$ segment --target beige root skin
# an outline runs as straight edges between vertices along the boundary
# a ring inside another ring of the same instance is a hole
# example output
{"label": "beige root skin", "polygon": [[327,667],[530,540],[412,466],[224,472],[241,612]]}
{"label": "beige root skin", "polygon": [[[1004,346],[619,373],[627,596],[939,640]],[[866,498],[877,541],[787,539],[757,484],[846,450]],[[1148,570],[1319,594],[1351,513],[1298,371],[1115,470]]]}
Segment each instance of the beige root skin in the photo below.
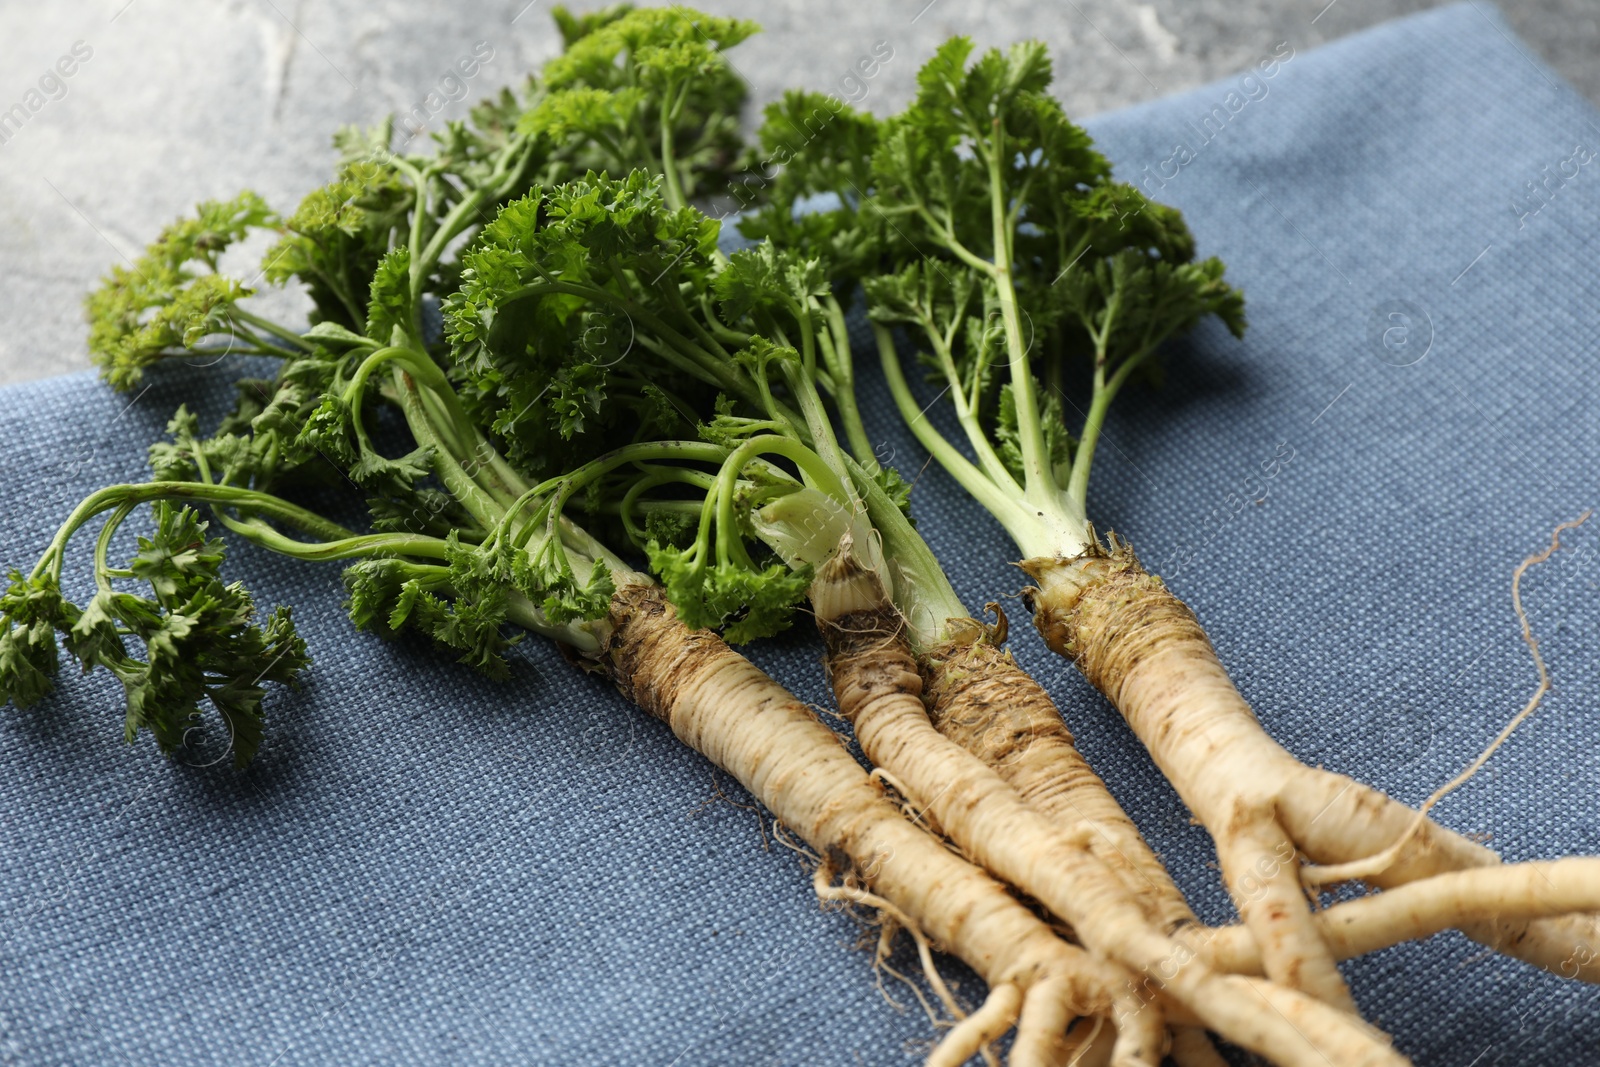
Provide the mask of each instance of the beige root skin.
{"label": "beige root skin", "polygon": [[1029,990],[1020,1013],[1010,1059],[1011,1067],[1044,1067],[1065,1062],[1065,1034],[1074,1017],[1059,992],[1046,983],[1040,983]]}
{"label": "beige root skin", "polygon": [[[999,646],[1006,630],[1003,612],[993,638],[978,624],[963,628],[962,636],[917,657],[923,684],[923,701],[935,729],[987,764],[1029,804],[1070,834],[1081,833],[1095,857],[1113,871],[1153,924],[1165,934],[1198,925],[1197,917],[1138,829],[1076,747],[1071,733],[1048,693]],[[1182,1064],[1223,1062],[1203,1028],[1176,1027],[1170,1054]]]}
{"label": "beige root skin", "polygon": [[1111,1064],[1115,1032],[1099,1017],[1091,1019],[1081,1019],[1071,1027],[1064,1042],[1065,1062],[1071,1067],[1107,1067]]}
{"label": "beige root skin", "polygon": [[[1322,936],[1337,958],[1348,959],[1410,940],[1422,939],[1466,923],[1501,921],[1513,923],[1600,909],[1600,858],[1582,857],[1501,865],[1440,874],[1338,904],[1315,916]],[[1215,967],[1235,973],[1261,973],[1262,958],[1247,928],[1226,927],[1195,933],[1193,941]],[[1597,949],[1578,946],[1555,972],[1576,979],[1592,968]]]}
{"label": "beige root skin", "polygon": [[694,631],[681,624],[657,587],[633,585],[620,589],[612,600],[609,638],[597,658],[623,694],[738,781],[833,867],[852,869],[876,896],[891,904],[901,922],[914,925],[938,947],[964,960],[994,989],[1012,987],[1022,994],[1044,984],[1072,1015],[1110,1014],[1113,1002],[1125,996],[1126,974],[1061,939],[993,878],[955,856],[936,839],[904,818],[831,731],[808,707],[709,631]]}
{"label": "beige root skin", "polygon": [[[1347,992],[1299,882],[1299,857],[1321,864],[1347,863],[1379,853],[1406,833],[1414,833],[1406,852],[1370,881],[1387,888],[1445,872],[1499,864],[1496,854],[1427,820],[1417,826],[1415,810],[1349,778],[1304,766],[1269,737],[1228,677],[1192,612],[1141,567],[1129,548],[1113,540],[1110,552],[1098,548],[1072,559],[1033,559],[1021,564],[1039,585],[1029,593],[1036,625],[1050,648],[1071,659],[1121,713],[1188,806],[1216,840],[1226,882],[1257,942],[1268,977],[1337,1003],[1347,1003]],[[1550,970],[1591,981],[1600,979],[1600,960],[1583,946],[1600,946],[1600,928],[1589,914],[1550,919],[1481,921],[1460,924],[1464,932],[1493,948]]]}
{"label": "beige root skin", "polygon": [[[1004,652],[973,630],[967,641],[951,643],[919,659],[925,704],[938,730],[985,761],[1033,805],[1065,827],[1088,822],[1097,828],[1091,842],[1113,846],[1095,851],[1125,878],[1134,873],[1148,913],[1170,932],[1182,930],[1217,969],[1242,974],[1262,974],[1261,955],[1247,928],[1203,929],[1135,827],[1083,759],[1049,695]],[[1585,858],[1497,867],[1466,874],[1444,874],[1326,909],[1315,915],[1319,930],[1337,959],[1348,959],[1469,922],[1502,922],[1512,931],[1518,922],[1600,909],[1600,859]],[[1183,1067],[1223,1063],[1203,1030],[1175,1026],[1169,1055]],[[1569,978],[1593,969],[1600,948],[1571,950],[1555,969]]]}
{"label": "beige root skin", "polygon": [[1003,1036],[1017,1021],[1024,998],[1017,984],[1006,983],[991,987],[983,1004],[949,1031],[926,1062],[928,1067],[961,1067],[983,1048]]}
{"label": "beige root skin", "polygon": [[[1295,763],[1285,771],[1286,782],[1306,783],[1307,794],[1282,805],[1283,822],[1312,862],[1331,864],[1355,861],[1378,852],[1403,834],[1413,834],[1407,852],[1369,882],[1386,889],[1450,872],[1499,867],[1502,861],[1496,853],[1429,820],[1417,825],[1414,810],[1377,790],[1344,776]],[[1511,917],[1473,922],[1459,927],[1466,935],[1498,951],[1566,977],[1592,983],[1600,982],[1600,923],[1594,914],[1568,914],[1524,922]],[[1574,970],[1573,959],[1582,961]]]}
{"label": "beige root skin", "polygon": [[[1405,1064],[1377,1033],[1352,1017],[1290,990],[1252,979],[1216,974],[1192,949],[1157,930],[1114,873],[1091,854],[1085,833],[1070,837],[1033,808],[985,764],[935,731],[921,702],[921,681],[900,621],[872,576],[857,565],[845,548],[820,570],[813,591],[813,607],[827,645],[831,679],[841,714],[851,721],[866,757],[904,783],[919,806],[930,809],[948,835],[981,865],[1034,897],[1073,927],[1085,945],[1146,978],[1214,1031],[1281,1064]],[[1154,999],[1119,1010],[1114,1063],[1158,1063],[1166,1048],[1149,1046],[1149,1034],[1164,1034]]]}
{"label": "beige root skin", "polygon": [[996,772],[1031,805],[1067,832],[1084,831],[1094,855],[1116,873],[1142,908],[1165,933],[1198,922],[1182,894],[1134,824],[1077,749],[1074,740],[1049,694],[1002,649],[981,637],[975,640],[950,642],[917,659],[924,684],[923,701],[937,730],[976,756]]}

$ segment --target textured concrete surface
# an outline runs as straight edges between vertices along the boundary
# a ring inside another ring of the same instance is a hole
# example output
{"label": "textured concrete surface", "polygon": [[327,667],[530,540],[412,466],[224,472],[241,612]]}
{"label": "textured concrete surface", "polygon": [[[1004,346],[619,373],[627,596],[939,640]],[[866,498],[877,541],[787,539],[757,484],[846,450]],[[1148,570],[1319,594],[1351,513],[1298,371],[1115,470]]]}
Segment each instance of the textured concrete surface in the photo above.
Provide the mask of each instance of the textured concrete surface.
{"label": "textured concrete surface", "polygon": [[[0,382],[42,377],[88,366],[78,310],[83,293],[109,264],[136,253],[164,223],[196,202],[252,186],[285,212],[328,171],[328,135],[341,124],[370,122],[421,103],[458,60],[487,44],[494,56],[439,118],[463,115],[470,101],[514,81],[557,48],[547,0],[468,0],[460,3],[276,0],[115,0],[30,4],[5,0],[0,18],[0,113],[22,104],[27,122],[0,133]],[[1052,43],[1061,95],[1075,114],[1086,115],[1191,87],[1245,68],[1285,40],[1298,51],[1400,14],[1435,5],[1429,0],[1063,0],[900,0],[871,4],[853,0],[701,0],[704,8],[758,18],[767,29],[731,56],[751,84],[754,107],[793,85],[836,90],[878,112],[904,103],[919,63],[947,35],[966,32],[986,46],[1035,35]],[[1591,0],[1521,0],[1504,8],[1528,48],[1600,103],[1600,7]],[[851,82],[853,66],[882,41],[894,56],[870,82]],[[285,295],[280,311],[293,319],[298,307]]]}

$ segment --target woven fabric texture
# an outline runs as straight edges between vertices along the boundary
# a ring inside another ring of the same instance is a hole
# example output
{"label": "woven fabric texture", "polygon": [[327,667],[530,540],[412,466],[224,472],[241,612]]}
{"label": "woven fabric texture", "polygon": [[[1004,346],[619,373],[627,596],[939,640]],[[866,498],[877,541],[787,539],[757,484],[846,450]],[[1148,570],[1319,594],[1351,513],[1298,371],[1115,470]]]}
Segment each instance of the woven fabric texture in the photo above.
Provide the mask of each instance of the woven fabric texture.
{"label": "woven fabric texture", "polygon": [[[342,613],[338,567],[297,565],[236,542],[228,566],[266,605],[292,603],[316,662],[302,690],[271,693],[266,746],[248,772],[162,760],[148,739],[124,746],[116,683],[64,668],[58,693],[37,709],[0,717],[0,1062],[26,1064],[896,1064],[916,1062],[932,1035],[927,1019],[892,981],[881,996],[852,918],[817,908],[800,860],[765,834],[738,788],[542,640],[518,646],[512,683],[492,683],[414,643],[357,634]],[[1240,343],[1212,323],[1170,352],[1167,384],[1119,399],[1096,468],[1091,507],[1195,608],[1268,730],[1305,761],[1353,774],[1415,804],[1472,759],[1524,702],[1536,682],[1508,597],[1512,568],[1598,498],[1596,217],[1600,215],[1600,116],[1528,54],[1490,6],[1470,2],[1412,17],[1310,52],[1289,41],[1261,59],[1271,67],[1087,123],[1120,175],[1186,212],[1203,254],[1221,255],[1247,298],[1252,327]],[[1437,809],[1439,820],[1518,859],[1600,852],[1600,759],[1592,685],[1600,672],[1600,521],[1523,584],[1556,689],[1485,770]],[[1496,957],[1451,933],[1346,965],[1361,1008],[1422,1065],[1600,1063],[1598,992]],[[76,499],[104,483],[144,479],[143,450],[181,400],[216,419],[241,368],[158,374],[133,398],[82,375],[0,390],[0,563],[28,568]],[[1055,694],[1083,747],[1209,920],[1229,918],[1209,845],[1119,718],[1025,627],[1013,625],[1016,654]],[[925,471],[914,497],[924,531],[973,608],[1023,586],[1001,531],[936,469]],[[825,699],[817,643],[804,632],[754,649],[754,657],[807,700]],[[915,476],[926,456],[898,430],[881,383],[869,379],[865,403],[891,460]],[[91,536],[72,555],[81,594]],[[969,1000],[980,985],[953,969]]]}

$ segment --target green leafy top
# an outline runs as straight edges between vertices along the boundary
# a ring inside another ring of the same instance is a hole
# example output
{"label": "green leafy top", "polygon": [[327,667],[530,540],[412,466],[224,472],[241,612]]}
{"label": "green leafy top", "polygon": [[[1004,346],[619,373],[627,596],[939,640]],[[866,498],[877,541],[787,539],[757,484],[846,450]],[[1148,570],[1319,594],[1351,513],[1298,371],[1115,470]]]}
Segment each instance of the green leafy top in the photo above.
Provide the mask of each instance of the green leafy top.
{"label": "green leafy top", "polygon": [[576,19],[561,8],[556,14],[567,48],[544,69],[545,98],[525,116],[523,128],[561,138],[580,136],[594,154],[576,159],[596,170],[627,170],[640,166],[664,175],[671,206],[683,207],[689,199],[726,184],[730,176],[748,166],[739,128],[739,115],[746,93],[744,82],[722,54],[759,30],[755,22],[712,16],[683,7],[637,9],[622,5]]}
{"label": "green leafy top", "polygon": [[703,286],[714,261],[718,225],[695,210],[667,208],[658,181],[637,170],[618,180],[591,173],[581,180],[534,192],[505,206],[464,256],[463,285],[445,302],[445,323],[469,411],[498,436],[512,462],[540,478],[573,468],[624,440],[693,433],[694,420],[683,415],[684,397],[697,397],[712,385],[704,368],[678,356],[670,341],[651,328],[660,320],[648,306],[683,287]]}
{"label": "green leafy top", "polygon": [[287,233],[265,256],[263,269],[267,279],[278,285],[297,278],[307,285],[315,306],[314,321],[330,321],[359,331],[366,324],[366,300],[370,279],[384,255],[389,251],[392,234],[406,223],[414,206],[414,192],[394,163],[387,158],[387,143],[373,148],[373,155],[340,161],[334,180],[308,193],[284,224]]}
{"label": "green leafy top", "polygon": [[[576,55],[517,94],[503,93],[436,135],[433,155],[396,153],[391,122],[338,133],[336,175],[281,221],[250,193],[173,225],[132,271],[114,271],[87,306],[108,377],[127,387],[149,363],[224,338],[234,350],[279,356],[275,377],[242,381],[235,409],[209,437],[183,408],[149,454],[155,482],[103,488],[74,509],[32,574],[14,578],[0,640],[0,696],[20,704],[40,698],[54,673],[57,633],[86,666],[112,669],[129,688],[129,730],[151,729],[170,750],[204,697],[224,714],[242,762],[259,744],[259,682],[290,678],[305,656],[282,611],[255,626],[247,593],[216,578],[222,552],[190,507],[204,504],[231,534],[299,560],[347,560],[348,608],[357,625],[421,631],[477,668],[503,675],[509,624],[550,634],[587,653],[600,649],[615,585],[648,580],[572,520],[570,503],[611,524],[604,493],[626,479],[590,459],[616,443],[615,433],[694,435],[698,410],[726,386],[753,399],[757,387],[735,362],[720,365],[677,332],[700,325],[683,294],[710,294],[718,226],[634,165],[661,160],[678,181],[733,167],[741,85],[719,56],[753,27],[679,12],[638,15],[622,10],[580,20],[557,14]],[[579,122],[563,129],[536,119],[555,94],[623,90],[596,63],[608,54],[650,100],[639,106],[667,143],[634,142],[608,157]],[[258,227],[280,234],[262,269],[272,282],[305,284],[315,303],[310,330],[290,330],[240,306],[249,289],[215,272],[224,249]],[[63,550],[78,529],[103,515],[95,575],[101,593],[82,610],[59,595]],[[111,568],[102,557],[116,529],[143,503],[155,505],[158,529],[129,568]],[[356,532],[279,494],[316,483],[318,509],[370,515],[370,532]],[[449,297],[447,343],[430,342],[424,322],[429,296]],[[566,180],[580,159],[613,157],[624,177]],[[152,598],[133,597],[112,584],[141,577],[152,585]],[[688,441],[710,463],[728,447]],[[146,641],[146,660],[128,658],[126,638]],[[628,360],[638,318],[645,360]],[[556,478],[530,484],[535,458]],[[571,441],[567,454],[546,455],[540,445]],[[658,534],[670,526],[663,512],[644,520]],[[495,444],[528,461],[519,471]]]}
{"label": "green leafy top", "polygon": [[[424,294],[443,295],[459,285],[458,239],[492,216],[497,206],[525,193],[541,174],[569,175],[575,156],[593,153],[584,137],[550,137],[525,122],[548,95],[541,82],[530,78],[519,94],[507,89],[474,107],[465,121],[450,121],[435,135],[432,154],[396,151],[392,117],[368,129],[347,126],[333,136],[336,160],[333,180],[307,194],[293,213],[281,219],[253,192],[230,201],[201,203],[195,217],[175,222],[131,268],[115,267],[86,301],[91,351],[114,387],[131,388],[150,364],[194,351],[208,355],[263,354],[293,359],[312,349],[293,331],[250,312],[242,303],[254,292],[246,283],[216,273],[220,253],[255,228],[278,232],[280,239],[266,251],[257,276],[277,284],[302,283],[313,300],[311,323],[387,341],[397,325],[420,337]],[[391,298],[385,307],[369,308],[374,292]],[[402,250],[410,257],[403,263],[391,254]]]}
{"label": "green leafy top", "polygon": [[[633,546],[645,552],[686,622],[721,627],[735,640],[762,636],[786,625],[809,580],[752,542],[748,511],[771,497],[803,487],[804,476],[770,467],[770,454],[741,447],[753,437],[781,428],[795,449],[805,449],[806,423],[784,403],[795,396],[802,361],[796,346],[763,336],[801,322],[814,334],[809,304],[828,291],[823,268],[765,248],[724,257],[717,251],[718,224],[694,208],[670,206],[662,179],[637,169],[618,179],[599,173],[530,194],[507,205],[464,255],[463,286],[445,304],[446,328],[469,413],[492,433],[520,473],[548,479],[532,489],[546,522],[573,505],[613,513]],[[682,545],[660,539],[668,525],[691,537]],[[686,520],[685,508],[700,508],[699,521]]]}
{"label": "green leafy top", "polygon": [[256,193],[246,191],[229,201],[203,201],[192,218],[181,219],[168,226],[139,259],[127,267],[114,266],[85,300],[85,311],[90,327],[88,350],[109,382],[119,389],[131,388],[141,380],[145,368],[175,349],[196,350],[208,337],[233,332],[235,304],[253,291],[235,278],[218,273],[220,258],[227,248],[244,239],[251,230],[277,228],[279,221]]}
{"label": "green leafy top", "polygon": [[[57,666],[57,633],[85,671],[104,666],[122,683],[126,694],[125,736],[131,743],[140,731],[150,731],[163,752],[177,752],[201,723],[201,702],[209,702],[227,730],[235,766],[246,765],[262,742],[262,704],[265,683],[293,683],[309,660],[286,607],[279,607],[258,623],[252,598],[240,583],[224,584],[219,574],[225,553],[221,539],[206,538],[207,526],[192,509],[160,500],[154,504],[155,531],[138,539],[138,551],[124,569],[107,567],[104,553],[111,534],[132,509],[130,502],[118,505],[99,541],[96,554],[97,592],[84,608],[67,601],[60,589],[60,555],[50,556],[29,577],[12,570],[9,587],[0,600],[0,698],[26,708],[46,694]],[[113,580],[140,580],[149,586],[149,596],[116,590]],[[130,640],[144,645],[143,660],[127,651]]]}
{"label": "green leafy top", "polygon": [[[181,408],[167,428],[171,439],[150,448],[155,482],[102,488],[75,507],[30,575],[14,572],[0,607],[0,698],[25,707],[46,694],[56,670],[57,634],[85,669],[104,667],[127,689],[127,736],[149,729],[165,752],[179,749],[206,699],[224,719],[236,763],[246,763],[260,745],[263,683],[292,680],[309,660],[284,608],[257,624],[248,592],[219,578],[224,548],[186,503],[209,505],[222,527],[263,547],[303,560],[350,560],[348,609],[358,626],[421,631],[477,669],[504,677],[507,624],[543,631],[589,652],[600,647],[596,623],[608,610],[615,576],[642,580],[586,533],[536,503],[522,482],[488,448],[429,356],[410,345],[380,347],[354,334],[340,335],[325,324],[305,335],[315,352],[287,362],[264,404],[247,392],[213,437],[201,437],[196,417]],[[322,504],[346,512],[365,494],[374,530],[360,534],[269,491],[305,466],[324,465],[337,476],[322,483],[358,500]],[[94,556],[98,594],[81,609],[60,595],[66,546],[78,530],[104,514]],[[397,459],[380,452],[362,414],[376,400],[399,401],[418,440],[415,450]],[[104,558],[115,531],[143,503],[153,503],[157,529],[126,568],[112,568]],[[123,592],[114,583],[141,579],[151,587],[149,597]],[[390,375],[387,394],[367,387],[380,372]],[[145,643],[143,661],[126,652],[129,637]]]}
{"label": "green leafy top", "polygon": [[[906,484],[876,463],[855,406],[849,334],[823,259],[768,242],[725,256],[716,250],[717,224],[693,207],[672,207],[662,180],[637,169],[621,179],[595,174],[509,203],[466,253],[463,288],[445,303],[446,325],[470,412],[492,431],[519,472],[549,479],[533,492],[549,495],[552,515],[574,503],[602,523],[614,515],[631,545],[644,552],[686,622],[719,628],[732,641],[764,636],[787,626],[809,587],[810,567],[828,556],[848,529],[860,545],[874,544],[873,523],[889,523],[900,540],[917,540],[924,569],[934,565],[905,520]],[[936,567],[923,586],[945,611],[956,601]],[[837,442],[829,402],[840,414],[855,460]]]}
{"label": "green leafy top", "polygon": [[564,51],[583,38],[629,14],[636,9],[633,3],[618,3],[580,14],[574,14],[564,5],[558,5],[551,10],[552,17],[562,38]]}
{"label": "green leafy top", "polygon": [[[1244,327],[1242,296],[1224,281],[1220,260],[1194,261],[1194,240],[1179,213],[1112,179],[1110,166],[1048,92],[1053,71],[1042,43],[1029,42],[976,55],[969,39],[948,41],[919,72],[917,96],[905,111],[881,122],[850,112],[831,138],[777,175],[768,203],[746,226],[746,232],[779,235],[799,248],[846,251],[833,276],[838,285],[862,281],[892,390],[907,424],[950,472],[1005,525],[1027,554],[1072,555],[1088,543],[1086,498],[1090,463],[1110,401],[1133,374],[1148,367],[1163,342],[1215,314],[1237,336]],[[904,326],[955,410],[971,459],[935,431],[904,379],[888,325]],[[763,143],[780,143],[793,127],[798,100],[768,111]],[[1090,400],[1080,433],[1071,435],[1063,422],[1062,397],[1086,386]],[[840,202],[817,219],[791,217],[803,197],[820,192],[838,193]]]}
{"label": "green leafy top", "polygon": [[[252,197],[175,227],[149,258],[168,280],[144,293],[121,278],[91,301],[127,369],[219,332],[282,359],[276,378],[247,383],[235,410],[209,438],[183,410],[150,456],[158,481],[103,490],[75,510],[40,565],[7,600],[6,696],[33,700],[54,663],[54,634],[83,632],[97,663],[143,682],[183,719],[206,696],[242,738],[260,705],[236,672],[251,647],[300,658],[278,616],[252,632],[246,596],[214,579],[221,555],[183,505],[205,505],[230,533],[297,559],[347,561],[348,611],[359,626],[421,631],[477,668],[503,674],[508,625],[550,634],[584,651],[601,648],[613,590],[641,580],[613,545],[647,558],[685,618],[743,641],[787,626],[816,566],[847,536],[927,637],[966,613],[905,514],[907,484],[877,463],[855,398],[853,357],[842,302],[863,281],[900,404],[910,401],[885,325],[910,325],[935,373],[946,377],[977,462],[940,440],[931,446],[1031,547],[1073,528],[1075,494],[1109,397],[1164,337],[1213,312],[1243,324],[1218,263],[1198,263],[1179,216],[1110,181],[1108,166],[1046,94],[1050,67],[1036,44],[973,59],[969,43],[950,43],[923,72],[913,106],[885,122],[794,93],[769,110],[764,142],[791,152],[754,227],[767,239],[731,256],[717,250],[718,226],[685,196],[743,165],[734,112],[744,90],[722,54],[754,26],[690,12],[617,9],[584,19],[558,14],[568,47],[521,96],[504,94],[436,134],[433,156],[394,153],[390,125],[339,133],[336,177],[280,222]],[[311,330],[290,331],[240,307],[243,292],[206,280],[221,248],[258,225],[280,230],[266,273],[308,286],[316,306]],[[109,511],[100,542],[143,502],[157,503],[158,534],[133,567],[98,570],[97,616],[58,597],[61,550],[78,527]],[[1088,356],[1096,398],[1079,441],[1066,431],[1054,390],[1069,359]],[[280,496],[309,480],[366,505],[371,530],[359,533]],[[109,584],[141,576],[151,583],[158,609],[139,609]],[[132,667],[111,639],[146,638],[150,658]],[[431,298],[443,303],[444,341],[430,340],[423,320]],[[180,642],[204,629],[220,649],[209,661]],[[839,198],[814,220],[794,215],[817,193]],[[175,726],[139,712],[166,745]],[[833,117],[812,131],[819,105]]]}
{"label": "green leafy top", "polygon": [[779,168],[773,180],[757,174],[733,191],[745,205],[760,202],[764,209],[743,213],[738,224],[742,233],[756,240],[769,239],[779,246],[809,250],[828,259],[834,280],[844,286],[855,281],[882,256],[884,242],[900,239],[882,212],[858,213],[847,210],[812,210],[819,199],[831,197],[840,205],[858,206],[873,186],[871,163],[878,139],[879,123],[870,115],[819,93],[791,90],[766,107],[759,137],[765,158]]}

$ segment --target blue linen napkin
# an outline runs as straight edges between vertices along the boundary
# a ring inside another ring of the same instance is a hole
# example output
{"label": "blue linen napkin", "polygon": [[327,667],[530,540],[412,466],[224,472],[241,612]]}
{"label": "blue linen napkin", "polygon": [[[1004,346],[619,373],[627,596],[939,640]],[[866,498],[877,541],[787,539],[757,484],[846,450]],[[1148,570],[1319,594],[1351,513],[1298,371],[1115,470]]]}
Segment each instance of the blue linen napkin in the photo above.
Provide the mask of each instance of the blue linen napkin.
{"label": "blue linen napkin", "polygon": [[[271,693],[266,745],[252,769],[194,768],[121,743],[118,686],[65,669],[55,698],[0,723],[0,1060],[25,1064],[194,1063],[882,1064],[915,1062],[932,1032],[919,1010],[896,1011],[879,992],[849,917],[817,909],[799,860],[763,832],[738,789],[596,680],[579,675],[539,639],[518,647],[511,684],[491,683],[413,643],[356,634],[341,612],[338,566],[303,566],[235,542],[228,567],[267,605],[291,602],[316,661],[301,691]],[[1414,804],[1461,768],[1523,703],[1536,681],[1508,600],[1511,568],[1597,498],[1595,223],[1600,196],[1598,115],[1520,46],[1492,8],[1474,2],[1430,11],[1307,53],[1288,40],[1239,77],[1087,123],[1121,176],[1185,211],[1203,253],[1224,257],[1253,322],[1242,344],[1211,324],[1172,351],[1166,388],[1128,395],[1115,410],[1093,484],[1094,517],[1125,535],[1196,610],[1269,731],[1303,759],[1359,776]],[[1600,521],[1567,538],[1572,549],[1529,575],[1523,591],[1557,688],[1486,769],[1436,810],[1444,824],[1485,838],[1511,860],[1600,852],[1600,759],[1592,687],[1600,667]],[[1346,965],[1362,1010],[1421,1064],[1600,1063],[1598,992],[1496,957],[1450,933]],[[242,366],[159,374],[133,399],[82,375],[0,390],[1,563],[27,568],[75,501],[101,484],[145,478],[141,451],[181,400],[216,418]],[[1209,921],[1229,918],[1208,842],[1107,704],[1019,624],[1013,647],[1058,699],[1083,747]],[[923,529],[973,608],[1024,584],[998,528],[934,469],[915,492]],[[802,634],[755,649],[755,658],[808,700],[825,700],[815,642]],[[925,457],[898,429],[880,382],[867,382],[886,456],[914,475]],[[85,574],[87,543],[67,573]]]}

